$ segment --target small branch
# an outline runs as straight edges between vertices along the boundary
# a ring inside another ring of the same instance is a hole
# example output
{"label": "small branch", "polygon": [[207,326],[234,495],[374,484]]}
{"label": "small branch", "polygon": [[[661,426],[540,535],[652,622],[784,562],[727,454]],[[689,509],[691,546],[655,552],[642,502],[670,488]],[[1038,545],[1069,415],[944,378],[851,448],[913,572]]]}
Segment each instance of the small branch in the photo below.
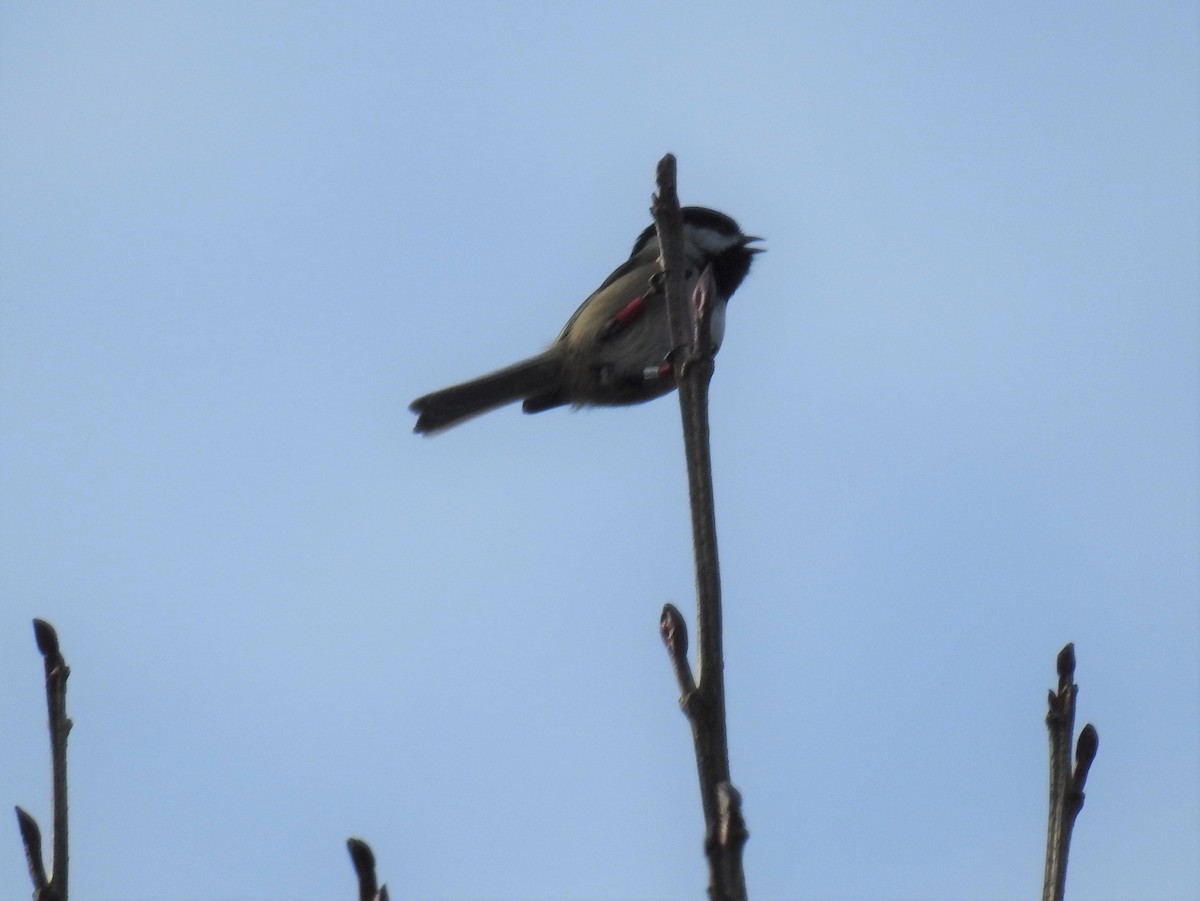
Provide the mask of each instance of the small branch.
{"label": "small branch", "polygon": [[687,266],[681,210],[676,189],[676,160],[670,153],[658,163],[657,190],[652,207],[658,233],[664,276],[664,284],[683,425],[696,572],[697,608],[698,682],[694,682],[686,660],[686,629],[681,613],[670,605],[665,606],[659,627],[683,695],[680,701],[692,729],[705,822],[705,848],[710,870],[709,896],[716,901],[739,901],[747,896],[741,852],[748,834],[741,815],[740,798],[730,781],[723,672],[722,613],[709,435],[708,400],[714,353],[710,332],[715,288],[711,271],[705,269],[694,285],[691,310],[686,296]]}
{"label": "small branch", "polygon": [[664,606],[660,619],[660,633],[668,652],[681,692],[681,698],[685,700],[696,691],[696,685],[687,657],[688,645],[687,627],[682,615],[675,606],[669,603]]}
{"label": "small branch", "polygon": [[347,845],[358,880],[359,886],[359,901],[388,901],[388,891],[386,885],[379,888],[375,871],[375,860],[373,852],[366,842],[360,839],[353,837],[347,840]]}
{"label": "small branch", "polygon": [[67,782],[67,741],[72,724],[66,714],[66,684],[70,671],[60,651],[57,633],[49,623],[36,618],[33,622],[36,644],[44,659],[44,667],[52,764],[52,805],[53,809],[52,874],[47,876],[43,861],[40,830],[34,818],[20,807],[16,808],[19,828],[34,889],[34,901],[68,901],[68,805]]}
{"label": "small branch", "polygon": [[70,671],[60,650],[56,631],[47,621],[34,619],[35,638],[44,660],[52,760],[53,809],[53,862],[51,882],[58,898],[64,901],[68,896],[68,796],[67,773],[67,742],[72,723],[66,714],[66,685]]}
{"label": "small branch", "polygon": [[1098,750],[1098,733],[1090,723],[1081,730],[1076,747],[1074,769],[1071,758],[1071,744],[1074,728],[1078,687],[1073,681],[1075,668],[1074,645],[1068,643],[1057,657],[1058,691],[1048,693],[1048,710],[1046,721],[1049,733],[1050,765],[1049,813],[1043,896],[1043,901],[1062,901],[1065,895],[1065,882],[1070,843],[1074,824],[1084,802],[1084,789],[1089,771]]}

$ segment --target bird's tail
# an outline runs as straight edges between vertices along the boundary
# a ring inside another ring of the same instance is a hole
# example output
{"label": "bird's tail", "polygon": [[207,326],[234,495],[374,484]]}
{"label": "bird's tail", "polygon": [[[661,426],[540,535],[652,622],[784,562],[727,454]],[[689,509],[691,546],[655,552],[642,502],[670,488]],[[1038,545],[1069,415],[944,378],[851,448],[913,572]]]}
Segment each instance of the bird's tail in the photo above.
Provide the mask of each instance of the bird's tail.
{"label": "bird's tail", "polygon": [[555,394],[560,387],[562,375],[562,361],[546,353],[517,363],[484,376],[425,395],[412,402],[409,408],[419,416],[414,429],[417,433],[432,434],[453,426],[471,417],[522,399]]}

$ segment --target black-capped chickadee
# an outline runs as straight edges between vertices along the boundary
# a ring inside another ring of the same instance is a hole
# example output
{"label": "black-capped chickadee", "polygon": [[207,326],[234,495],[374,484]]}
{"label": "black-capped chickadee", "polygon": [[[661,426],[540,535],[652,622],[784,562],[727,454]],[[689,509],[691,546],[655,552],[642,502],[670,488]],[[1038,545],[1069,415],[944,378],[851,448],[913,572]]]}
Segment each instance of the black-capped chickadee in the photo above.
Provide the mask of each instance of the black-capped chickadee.
{"label": "black-capped chickadee", "polygon": [[[555,340],[543,353],[476,379],[416,398],[409,408],[419,415],[414,431],[434,434],[473,416],[522,399],[525,413],[533,413],[563,405],[625,405],[643,402],[665,394],[677,385],[669,360],[672,349],[659,258],[659,242],[654,224],[640,234],[630,255],[576,311]],[[723,335],[725,305],[749,271],[754,255],[763,249],[747,246],[762,239],[744,235],[732,218],[701,206],[682,209],[687,267],[686,282],[689,293],[705,267],[711,265],[718,296],[712,319],[714,341],[719,344]]]}

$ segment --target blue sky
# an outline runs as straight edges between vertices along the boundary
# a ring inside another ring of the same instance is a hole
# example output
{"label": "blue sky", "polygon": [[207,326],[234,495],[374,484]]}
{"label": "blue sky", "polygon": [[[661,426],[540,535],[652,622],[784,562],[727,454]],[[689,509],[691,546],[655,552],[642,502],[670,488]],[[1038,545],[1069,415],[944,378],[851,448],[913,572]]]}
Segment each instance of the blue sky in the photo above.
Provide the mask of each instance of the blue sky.
{"label": "blue sky", "polygon": [[[725,210],[770,247],[734,300],[712,394],[714,460],[725,596],[732,765],[751,831],[746,860],[751,895],[766,899],[1006,899],[1038,895],[1045,824],[1045,698],[1059,647],[1076,641],[1081,717],[1102,739],[1070,860],[1072,899],[1188,899],[1200,892],[1200,376],[1200,18],[1194,3],[481,4],[119,3],[57,5],[4,2],[0,12],[0,798],[49,819],[41,668],[28,622],[36,615],[56,624],[71,666],[72,888],[90,900],[329,899],[354,896],[345,837],[368,839],[397,897],[461,899],[695,898],[702,896],[701,822],[688,729],[656,630],[664,600],[692,612],[691,552],[675,399],[617,411],[497,412],[432,440],[412,436],[411,398],[539,350],[646,226],[656,160],[677,153],[683,201]],[[0,894],[22,898],[29,889],[14,823],[0,858]]]}

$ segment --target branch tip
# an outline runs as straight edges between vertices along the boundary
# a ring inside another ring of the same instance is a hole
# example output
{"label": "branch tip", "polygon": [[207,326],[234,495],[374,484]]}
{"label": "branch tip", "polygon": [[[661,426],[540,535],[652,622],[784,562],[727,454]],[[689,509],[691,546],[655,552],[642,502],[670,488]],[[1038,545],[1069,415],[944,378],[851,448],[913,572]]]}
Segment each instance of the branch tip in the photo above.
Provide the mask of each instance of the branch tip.
{"label": "branch tip", "polygon": [[40,859],[41,839],[40,829],[34,817],[18,805],[14,807],[23,844],[28,848],[36,850]]}
{"label": "branch tip", "polygon": [[1087,724],[1080,732],[1075,745],[1075,766],[1071,767],[1071,745],[1079,687],[1074,681],[1076,662],[1073,643],[1068,643],[1061,649],[1056,661],[1059,683],[1057,692],[1049,691],[1049,710],[1046,717],[1050,746],[1049,814],[1043,889],[1043,901],[1061,901],[1065,896],[1065,883],[1072,833],[1076,818],[1084,806],[1084,788],[1090,768],[1098,750],[1098,733],[1093,725]]}
{"label": "branch tip", "polygon": [[48,621],[34,618],[33,623],[36,644],[39,651],[44,657],[60,656],[58,637],[54,628]]}
{"label": "branch tip", "polygon": [[1083,790],[1089,771],[1098,751],[1098,732],[1091,723],[1085,725],[1081,731],[1076,744],[1076,764],[1073,777],[1074,786],[1078,790]]}
{"label": "branch tip", "polygon": [[347,846],[359,883],[359,895],[360,901],[386,901],[386,889],[379,890],[375,869],[375,857],[369,845],[365,841],[351,836],[347,841]]}
{"label": "branch tip", "polygon": [[34,817],[18,805],[15,810],[30,877],[35,887],[35,897],[40,897],[49,888],[49,880],[46,874],[42,852],[42,842],[40,829]]}
{"label": "branch tip", "polygon": [[356,866],[362,865],[369,866],[374,866],[374,855],[369,845],[364,841],[356,837],[352,837],[347,840],[348,850],[352,859]]}
{"label": "branch tip", "polygon": [[667,603],[664,607],[660,619],[660,635],[671,657],[686,655],[689,646],[686,622],[680,612],[674,605]]}
{"label": "branch tip", "polygon": [[682,614],[674,605],[668,603],[664,605],[660,620],[660,635],[666,648],[681,694],[681,705],[686,713],[696,691],[696,682],[687,657],[689,644],[686,622]]}
{"label": "branch tip", "polygon": [[656,179],[659,190],[659,194],[655,198],[656,205],[665,193],[676,194],[676,174],[677,168],[675,155],[667,153],[658,162],[656,170]]}
{"label": "branch tip", "polygon": [[1073,680],[1076,664],[1073,641],[1065,645],[1058,655],[1056,663],[1058,676],[1060,681],[1060,689]]}

